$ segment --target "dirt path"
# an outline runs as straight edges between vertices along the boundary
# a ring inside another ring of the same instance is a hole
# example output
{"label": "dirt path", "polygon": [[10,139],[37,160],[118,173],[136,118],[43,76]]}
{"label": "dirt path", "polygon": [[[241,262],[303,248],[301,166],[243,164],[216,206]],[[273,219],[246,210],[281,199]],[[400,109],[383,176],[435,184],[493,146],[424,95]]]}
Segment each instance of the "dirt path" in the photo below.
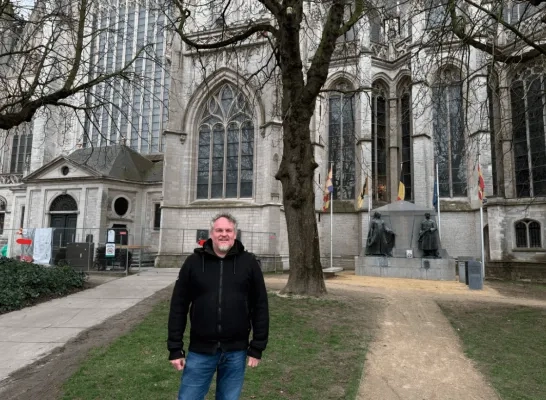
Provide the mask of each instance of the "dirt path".
{"label": "dirt path", "polygon": [[[496,400],[500,398],[471,361],[464,355],[459,338],[447,319],[442,313],[435,300],[446,300],[476,303],[483,302],[529,306],[546,308],[546,300],[543,293],[539,293],[533,298],[512,297],[526,294],[518,290],[512,293],[503,294],[492,285],[487,285],[481,291],[470,291],[466,285],[455,282],[410,280],[406,279],[365,277],[356,276],[352,273],[345,273],[326,281],[330,295],[350,292],[352,296],[373,294],[383,300],[385,307],[378,317],[379,324],[375,338],[369,349],[357,400]],[[268,278],[268,285],[281,289],[283,283],[282,278]]]}
{"label": "dirt path", "polygon": [[454,399],[467,400],[476,399],[491,400],[499,398],[471,362],[463,354],[458,337],[436,304],[430,297],[411,294],[387,295],[387,306],[381,319],[380,330],[368,353],[365,369],[358,396],[359,400],[372,399],[392,400],[396,399],[413,400],[449,400]]}

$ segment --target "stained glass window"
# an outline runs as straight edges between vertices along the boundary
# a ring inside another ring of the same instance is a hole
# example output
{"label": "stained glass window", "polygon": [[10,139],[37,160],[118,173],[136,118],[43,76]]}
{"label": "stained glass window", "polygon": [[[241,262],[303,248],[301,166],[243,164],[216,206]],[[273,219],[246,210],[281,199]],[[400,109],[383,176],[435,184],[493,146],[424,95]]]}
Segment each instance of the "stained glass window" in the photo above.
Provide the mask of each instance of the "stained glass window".
{"label": "stained glass window", "polygon": [[253,194],[254,154],[254,126],[252,110],[245,96],[232,86],[227,84],[207,100],[199,128],[198,149],[197,188],[197,199],[250,198]]}
{"label": "stained glass window", "polygon": [[374,89],[372,95],[372,168],[373,196],[374,200],[387,201],[388,198],[387,189],[387,113],[386,90],[378,85],[374,85]]}
{"label": "stained glass window", "polygon": [[467,190],[467,183],[463,113],[462,88],[457,70],[446,70],[441,73],[437,83],[433,88],[432,96],[433,108],[433,129],[435,152],[435,160],[438,164],[439,184],[439,193],[441,197],[449,197],[466,196]]}
{"label": "stained glass window", "polygon": [[350,92],[350,88],[347,84],[343,83],[335,87],[341,92],[334,92],[329,98],[329,128],[328,133],[329,155],[329,160],[328,169],[333,162],[333,185],[334,187],[333,198],[340,200],[351,200],[355,198],[355,135],[354,106],[354,95]]}
{"label": "stained glass window", "polygon": [[534,75],[530,69],[521,72],[513,82],[511,88],[511,104],[514,162],[517,197],[532,197],[546,194],[546,149],[544,117],[545,113],[544,88],[544,77],[540,75]]}

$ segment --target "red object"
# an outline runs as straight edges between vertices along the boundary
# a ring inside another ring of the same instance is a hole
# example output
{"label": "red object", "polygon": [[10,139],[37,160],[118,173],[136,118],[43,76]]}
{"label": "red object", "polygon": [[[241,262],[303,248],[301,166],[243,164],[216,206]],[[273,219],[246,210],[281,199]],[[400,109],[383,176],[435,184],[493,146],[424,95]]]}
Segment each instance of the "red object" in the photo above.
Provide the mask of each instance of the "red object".
{"label": "red object", "polygon": [[127,235],[127,232],[123,231],[120,231],[119,234],[122,235]]}
{"label": "red object", "polygon": [[16,243],[22,245],[31,245],[32,243],[32,239],[28,238],[23,238],[21,237],[16,239]]}
{"label": "red object", "polygon": [[481,169],[480,165],[478,164],[477,168],[478,172],[478,196],[479,200],[483,202],[485,196],[484,193],[485,185],[484,180]]}
{"label": "red object", "polygon": [[33,261],[33,257],[29,255],[22,255],[20,258],[21,261],[26,262],[31,262]]}
{"label": "red object", "polygon": [[206,239],[202,239],[198,241],[198,245],[202,247],[206,243]]}

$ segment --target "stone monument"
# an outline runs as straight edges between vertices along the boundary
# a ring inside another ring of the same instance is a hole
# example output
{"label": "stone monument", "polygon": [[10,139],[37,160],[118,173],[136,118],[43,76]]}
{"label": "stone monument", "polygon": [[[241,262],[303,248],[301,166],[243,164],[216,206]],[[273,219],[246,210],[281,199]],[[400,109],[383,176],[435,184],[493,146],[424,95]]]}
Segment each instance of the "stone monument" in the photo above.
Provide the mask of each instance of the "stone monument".
{"label": "stone monument", "polygon": [[392,256],[392,250],[394,246],[395,238],[395,234],[385,223],[381,218],[381,214],[376,211],[371,219],[366,244],[366,248],[365,255]]}
{"label": "stone monument", "polygon": [[[449,257],[446,250],[442,249],[437,227],[435,210],[404,201],[399,201],[373,210],[374,216],[370,221],[367,237],[363,238],[364,243],[361,255],[356,257],[355,273],[358,275],[379,276],[436,280],[455,280],[455,260]],[[389,244],[392,243],[392,248],[382,246]],[[388,251],[383,251],[385,247]]]}

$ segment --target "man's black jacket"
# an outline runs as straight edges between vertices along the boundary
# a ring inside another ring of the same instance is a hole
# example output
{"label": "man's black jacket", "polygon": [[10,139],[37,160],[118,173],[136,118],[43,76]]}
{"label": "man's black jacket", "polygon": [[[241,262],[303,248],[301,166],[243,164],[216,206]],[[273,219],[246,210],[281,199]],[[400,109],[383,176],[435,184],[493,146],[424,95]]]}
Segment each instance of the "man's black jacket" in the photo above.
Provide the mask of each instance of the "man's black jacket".
{"label": "man's black jacket", "polygon": [[[201,248],[197,248],[184,262],[175,285],[171,301],[168,325],[168,347],[170,360],[181,358],[185,356],[183,349],[183,334],[185,330],[189,310],[191,325],[189,351],[200,353],[215,354],[220,346],[223,351],[247,350],[247,355],[259,359],[267,344],[269,325],[268,300],[262,271],[254,255],[245,251],[242,243],[237,240],[224,259],[219,257],[213,251],[211,238]],[[249,335],[252,328],[253,337],[249,345]]]}

